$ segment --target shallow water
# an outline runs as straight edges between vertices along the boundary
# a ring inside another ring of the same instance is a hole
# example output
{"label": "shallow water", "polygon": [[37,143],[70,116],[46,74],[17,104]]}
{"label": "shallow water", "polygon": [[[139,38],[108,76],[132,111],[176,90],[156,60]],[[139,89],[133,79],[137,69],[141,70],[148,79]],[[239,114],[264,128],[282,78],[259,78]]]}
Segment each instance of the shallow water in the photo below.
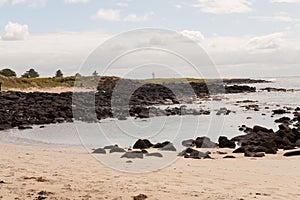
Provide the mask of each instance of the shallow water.
{"label": "shallow water", "polygon": [[[62,145],[66,146],[75,145],[83,145],[89,149],[117,143],[121,146],[129,147],[133,145],[136,140],[140,138],[146,138],[152,141],[153,143],[167,141],[172,141],[179,149],[182,140],[194,138],[198,136],[208,136],[215,142],[221,134],[229,137],[233,137],[240,134],[237,127],[244,124],[248,126],[259,125],[265,126],[276,130],[278,125],[274,123],[275,118],[271,118],[272,109],[276,109],[278,104],[281,106],[289,106],[294,108],[300,105],[300,91],[295,92],[262,92],[242,94],[227,94],[222,102],[208,101],[199,104],[187,105],[190,107],[208,109],[213,110],[211,115],[191,116],[184,116],[156,117],[148,119],[135,119],[131,118],[127,120],[121,121],[110,119],[103,120],[99,123],[91,123],[91,124],[80,122],[49,125],[42,129],[36,126],[33,129],[20,131],[15,129],[3,132],[0,136],[0,140],[10,142],[34,145]],[[273,79],[274,83],[252,84],[258,88],[270,87],[300,89],[300,80],[297,76],[290,78],[283,78]],[[225,107],[235,112],[225,116],[216,116],[216,109]],[[245,111],[240,105],[258,104],[262,109],[258,112],[251,110]],[[235,104],[239,100],[254,100],[258,103]],[[264,109],[267,105],[271,109]],[[284,116],[292,116],[288,114]],[[278,118],[283,116],[275,116]],[[264,117],[262,113],[266,114]]]}

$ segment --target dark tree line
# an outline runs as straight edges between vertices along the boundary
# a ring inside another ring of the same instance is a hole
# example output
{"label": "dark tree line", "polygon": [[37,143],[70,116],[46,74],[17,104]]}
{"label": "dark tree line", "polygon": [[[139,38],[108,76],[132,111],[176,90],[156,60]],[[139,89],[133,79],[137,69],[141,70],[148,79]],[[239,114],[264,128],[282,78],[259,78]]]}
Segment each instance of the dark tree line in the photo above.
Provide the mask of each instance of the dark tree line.
{"label": "dark tree line", "polygon": [[39,76],[38,72],[36,72],[32,67],[31,69],[25,72],[21,77],[24,78],[38,78]]}
{"label": "dark tree line", "polygon": [[[37,78],[41,76],[39,74],[35,69],[31,68],[23,74],[22,73],[21,78]],[[0,70],[0,75],[8,77],[17,77],[17,76],[16,72],[8,68],[7,68]],[[58,69],[60,70],[57,70],[54,77],[56,78],[60,78],[64,77],[62,70]],[[92,74],[92,76],[98,76],[98,72],[96,71],[95,70]],[[78,73],[76,73],[75,77],[80,77],[83,76]]]}
{"label": "dark tree line", "polygon": [[16,77],[16,72],[8,68],[4,69],[3,68],[0,72],[0,76],[1,75],[8,77]]}

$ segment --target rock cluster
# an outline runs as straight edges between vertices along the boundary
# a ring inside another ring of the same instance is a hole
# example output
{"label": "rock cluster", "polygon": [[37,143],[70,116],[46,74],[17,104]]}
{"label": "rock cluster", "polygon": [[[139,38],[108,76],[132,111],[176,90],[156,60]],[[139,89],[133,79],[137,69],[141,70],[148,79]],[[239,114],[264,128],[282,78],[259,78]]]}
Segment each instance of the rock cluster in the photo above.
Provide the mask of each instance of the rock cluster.
{"label": "rock cluster", "polygon": [[239,129],[242,130],[247,134],[232,138],[231,141],[238,142],[241,147],[235,150],[234,153],[245,153],[245,155],[251,155],[248,153],[263,152],[269,154],[277,154],[278,149],[289,150],[295,149],[296,147],[300,147],[300,130],[299,125],[300,115],[296,110],[294,113],[294,118],[292,119],[285,117],[275,120],[275,122],[280,123],[279,129],[275,132],[271,129],[259,126],[255,126],[251,128],[244,126]]}
{"label": "rock cluster", "polygon": [[72,107],[72,93],[51,94],[47,93],[33,93],[11,92],[7,93],[3,92],[0,96],[0,130],[8,129],[15,127],[19,127],[19,129],[24,129],[31,128],[27,125],[38,124],[46,124],[62,122],[70,122],[73,120]]}

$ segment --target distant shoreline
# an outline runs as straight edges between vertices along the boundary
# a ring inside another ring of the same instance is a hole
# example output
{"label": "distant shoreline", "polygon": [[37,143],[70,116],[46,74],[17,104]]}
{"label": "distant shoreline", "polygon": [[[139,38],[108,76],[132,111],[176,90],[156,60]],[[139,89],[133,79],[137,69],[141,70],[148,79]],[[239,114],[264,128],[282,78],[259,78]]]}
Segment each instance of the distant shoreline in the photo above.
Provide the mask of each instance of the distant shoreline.
{"label": "distant shoreline", "polygon": [[[112,80],[122,80],[121,78],[113,76],[85,76],[77,77],[73,76],[58,78],[53,77],[45,78],[25,78],[7,77],[0,75],[0,81],[2,84],[2,91],[9,91],[32,92],[47,92],[52,93],[71,92],[75,90],[80,92],[89,91],[95,91],[99,81]],[[210,79],[186,78],[157,78],[155,79],[127,79],[129,80],[142,83],[164,84],[177,83],[193,83],[191,82],[200,83],[207,83],[218,82],[222,81],[225,85],[232,84],[244,84],[261,83],[265,83],[269,81],[261,79],[239,78]]]}

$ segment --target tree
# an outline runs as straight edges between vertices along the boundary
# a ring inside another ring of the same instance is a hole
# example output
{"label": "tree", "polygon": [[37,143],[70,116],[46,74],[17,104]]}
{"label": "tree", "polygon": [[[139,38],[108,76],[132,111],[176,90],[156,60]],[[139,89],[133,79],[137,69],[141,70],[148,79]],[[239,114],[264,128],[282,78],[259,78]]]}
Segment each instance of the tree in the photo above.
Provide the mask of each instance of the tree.
{"label": "tree", "polygon": [[62,78],[63,76],[63,74],[61,70],[57,70],[56,73],[55,77],[58,78]]}
{"label": "tree", "polygon": [[79,73],[77,73],[76,72],[75,77],[81,77],[83,76]]}
{"label": "tree", "polygon": [[0,75],[2,75],[8,77],[16,77],[16,72],[10,69],[6,68],[7,69],[4,69],[0,71]]}
{"label": "tree", "polygon": [[98,76],[98,74],[96,70],[95,70],[92,75],[94,76]]}
{"label": "tree", "polygon": [[31,69],[25,72],[21,77],[24,78],[35,78],[39,77],[38,71],[37,73],[32,67]]}

